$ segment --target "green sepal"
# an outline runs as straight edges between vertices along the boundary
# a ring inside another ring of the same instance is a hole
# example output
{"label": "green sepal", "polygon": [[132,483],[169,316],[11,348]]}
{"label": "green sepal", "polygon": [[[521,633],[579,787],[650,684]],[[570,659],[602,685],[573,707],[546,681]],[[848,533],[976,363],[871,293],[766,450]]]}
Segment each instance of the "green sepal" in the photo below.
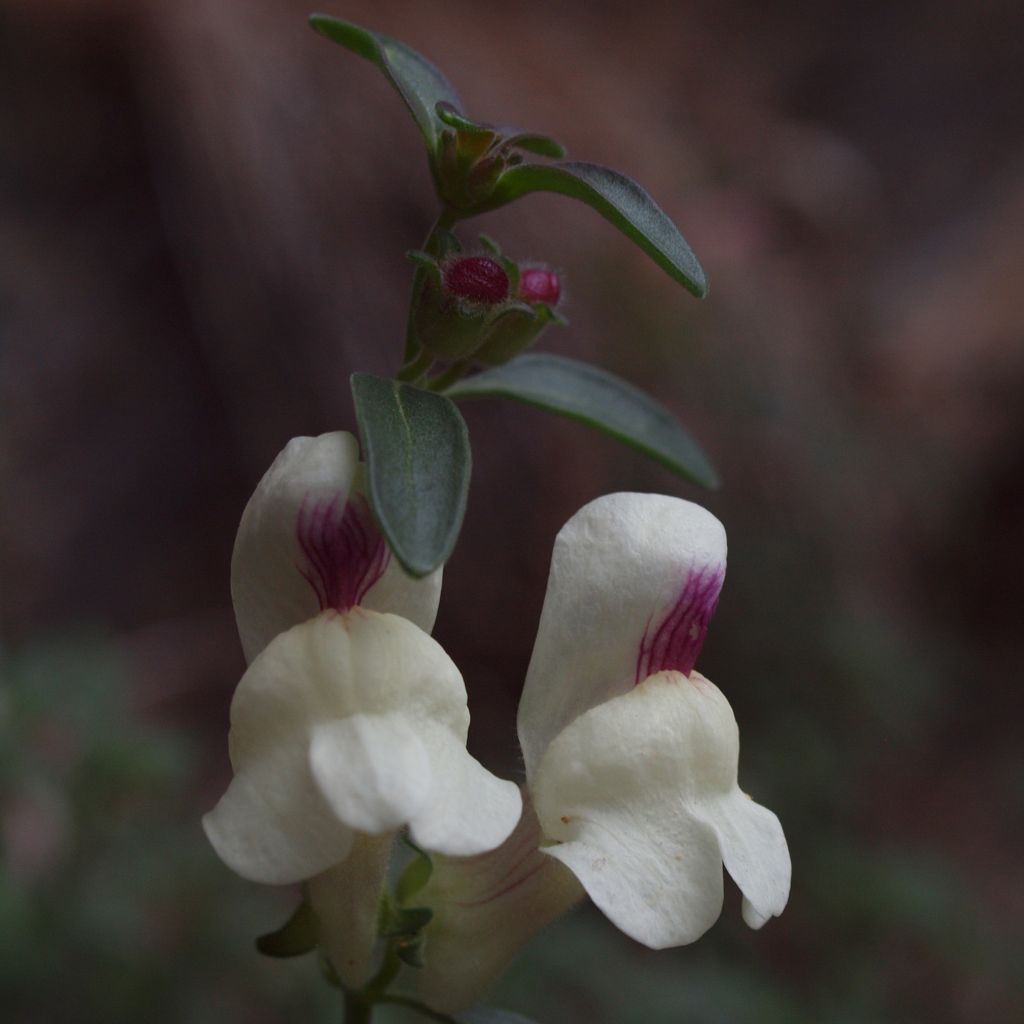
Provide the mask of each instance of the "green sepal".
{"label": "green sepal", "polygon": [[478,239],[481,246],[488,254],[495,258],[502,258],[502,251],[498,242],[491,237],[483,233],[479,233]]}
{"label": "green sepal", "polygon": [[433,918],[433,912],[430,908],[422,907],[403,908],[389,905],[383,911],[378,934],[383,938],[393,938],[413,936],[417,935]]}
{"label": "green sepal", "polygon": [[456,106],[449,102],[442,101],[435,104],[435,112],[437,116],[444,124],[461,132],[472,135],[487,135],[493,138],[497,134],[497,130],[494,126],[473,121],[458,110]]}
{"label": "green sepal", "polygon": [[444,124],[436,112],[438,103],[445,103],[457,108],[462,105],[457,93],[444,75],[426,58],[402,42],[368,30],[349,22],[324,14],[312,14],[309,21],[315,31],[375,64],[383,73],[404,101],[426,142],[432,156],[436,153],[439,136]]}
{"label": "green sepal", "polygon": [[539,133],[529,132],[521,132],[506,137],[503,144],[507,148],[523,150],[533,154],[559,160],[564,158],[566,154],[566,149],[560,142],[548,136]]}
{"label": "green sepal", "polygon": [[406,258],[411,261],[426,274],[433,285],[439,288],[441,284],[441,271],[437,258],[422,250],[410,250],[405,253]]}
{"label": "green sepal", "polygon": [[416,578],[429,574],[449,557],[458,537],[465,511],[471,471],[471,455],[467,427],[455,405],[447,397],[407,384],[357,372],[350,379],[367,473],[370,502],[379,526],[396,558],[408,573]]}
{"label": "green sepal", "polygon": [[395,944],[395,952],[399,959],[408,966],[415,968],[421,968],[425,965],[422,955],[422,941],[418,938],[405,941],[400,941]]}
{"label": "green sepal", "polygon": [[504,128],[499,128],[483,122],[476,122],[469,118],[449,102],[441,101],[436,106],[435,111],[440,120],[447,126],[467,135],[486,136],[490,139],[497,139],[501,148],[506,150],[521,149],[536,155],[562,160],[566,154],[565,147],[552,137],[536,132],[527,132]]}
{"label": "green sepal", "polygon": [[581,201],[592,207],[635,243],[672,277],[699,298],[707,294],[707,283],[703,268],[674,223],[639,184],[621,173],[599,165],[581,162],[565,162],[553,164],[527,164],[507,169],[496,183],[487,201],[474,209],[473,214],[500,207],[524,195],[539,191],[559,193]]}
{"label": "green sepal", "polygon": [[278,958],[288,958],[303,955],[315,949],[319,940],[319,923],[309,902],[304,899],[283,926],[274,932],[263,935],[256,939],[256,946],[259,952],[266,956]]}
{"label": "green sepal", "polygon": [[494,367],[507,363],[536,342],[542,331],[551,323],[563,325],[567,322],[546,303],[529,304],[519,300],[513,300],[502,307],[498,313],[492,317],[482,341],[473,356],[474,361],[486,367]]}
{"label": "green sepal", "polygon": [[550,354],[535,353],[522,355],[504,365],[477,374],[452,385],[445,393],[454,400],[482,397],[505,397],[548,410],[598,429],[661,463],[685,479],[709,488],[718,487],[718,477],[712,465],[692,437],[666,408],[644,392],[613,374],[586,363]]}
{"label": "green sepal", "polygon": [[423,889],[429,880],[433,872],[433,861],[429,854],[419,848],[407,838],[406,843],[414,850],[414,857],[404,869],[396,885],[395,896],[399,906],[402,906]]}

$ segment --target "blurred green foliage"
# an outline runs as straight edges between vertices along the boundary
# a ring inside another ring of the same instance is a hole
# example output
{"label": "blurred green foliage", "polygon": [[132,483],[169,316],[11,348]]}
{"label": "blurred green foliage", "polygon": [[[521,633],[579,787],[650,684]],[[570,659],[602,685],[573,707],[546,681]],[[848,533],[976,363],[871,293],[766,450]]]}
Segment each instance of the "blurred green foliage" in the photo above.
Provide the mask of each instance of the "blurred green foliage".
{"label": "blurred green foliage", "polygon": [[196,754],[182,736],[145,720],[127,704],[129,669],[112,643],[92,635],[47,639],[3,661],[0,682],[0,816],[3,856],[0,866],[0,1000],[6,1021],[80,1024],[140,1021],[204,1024],[232,1020],[318,1019],[337,998],[319,983],[315,962],[285,967],[262,959],[242,937],[255,935],[283,915],[292,894],[250,886],[235,878],[211,855],[199,824],[196,805]]}

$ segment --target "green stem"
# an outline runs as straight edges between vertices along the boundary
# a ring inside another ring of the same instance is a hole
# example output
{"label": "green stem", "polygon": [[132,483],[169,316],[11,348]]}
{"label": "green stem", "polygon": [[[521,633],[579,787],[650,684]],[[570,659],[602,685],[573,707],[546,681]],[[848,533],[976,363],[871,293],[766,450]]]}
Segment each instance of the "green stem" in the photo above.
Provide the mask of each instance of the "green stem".
{"label": "green stem", "polygon": [[[406,330],[404,362],[409,365],[417,356],[417,344],[415,334],[414,316],[420,291],[425,283],[426,277],[425,269],[417,265],[413,281]],[[428,254],[435,255],[439,237],[442,231],[450,231],[458,219],[449,208],[445,207],[432,226],[422,248]]]}
{"label": "green stem", "polygon": [[396,375],[396,379],[403,382],[416,383],[429,371],[434,362],[434,357],[430,352],[423,350],[413,358],[405,363]]}
{"label": "green stem", "polygon": [[373,1011],[373,1003],[369,1001],[360,993],[346,990],[344,996],[344,1024],[371,1024]]}
{"label": "green stem", "polygon": [[381,997],[378,1001],[383,1004],[387,1004],[405,1007],[415,1011],[428,1018],[441,1024],[459,1024],[456,1018],[433,1010],[424,1004],[412,998],[395,995]]}
{"label": "green stem", "polygon": [[362,991],[363,997],[371,1002],[377,1002],[382,1001],[388,986],[398,973],[401,968],[401,961],[393,944],[389,944],[381,966],[378,972],[367,984]]}
{"label": "green stem", "polygon": [[471,360],[467,359],[454,363],[446,370],[428,382],[427,386],[430,391],[441,392],[461,379],[471,367]]}

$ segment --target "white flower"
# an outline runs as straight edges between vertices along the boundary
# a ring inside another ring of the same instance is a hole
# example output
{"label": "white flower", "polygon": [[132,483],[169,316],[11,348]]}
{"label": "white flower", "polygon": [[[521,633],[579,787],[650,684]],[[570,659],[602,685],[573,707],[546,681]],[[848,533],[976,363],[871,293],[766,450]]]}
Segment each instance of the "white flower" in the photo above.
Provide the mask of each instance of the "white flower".
{"label": "white flower", "polygon": [[522,806],[516,785],[494,777],[465,751],[469,719],[462,676],[443,650],[427,633],[436,615],[441,570],[424,580],[411,580],[394,561],[357,489],[358,449],[351,434],[336,433],[292,440],[264,476],[243,514],[232,561],[232,592],[243,648],[251,663],[233,696],[229,747],[234,778],[218,804],[202,821],[209,839],[224,862],[245,878],[273,885],[309,881],[311,898],[322,925],[321,938],[335,967],[348,985],[362,984],[370,968],[379,898],[394,832],[405,825],[422,848],[456,856],[477,854],[499,845],[515,827]]}
{"label": "white flower", "polygon": [[529,935],[573,903],[581,886],[619,929],[652,949],[692,943],[718,919],[723,901],[723,863],[743,892],[743,918],[754,928],[784,910],[790,885],[790,856],[778,818],[737,788],[738,729],[723,693],[693,669],[725,576],[725,530],[711,514],[693,503],[660,495],[614,494],[589,503],[566,524],[556,539],[545,601],[517,720],[531,801],[515,834],[499,849],[467,862],[440,857],[436,875],[418,899],[433,904],[436,917],[427,929],[419,992],[435,1008],[454,1013],[478,997]]}
{"label": "white flower", "polygon": [[589,503],[566,524],[556,540],[546,597],[517,720],[530,788],[549,854],[571,869],[598,907],[626,934],[655,949],[693,942],[719,917],[723,898],[722,863],[743,892],[743,919],[755,929],[783,911],[788,898],[792,866],[778,817],[746,796],[737,785],[739,738],[734,714],[720,690],[693,669],[725,576],[726,536],[718,520],[696,504],[660,495],[614,494]]}

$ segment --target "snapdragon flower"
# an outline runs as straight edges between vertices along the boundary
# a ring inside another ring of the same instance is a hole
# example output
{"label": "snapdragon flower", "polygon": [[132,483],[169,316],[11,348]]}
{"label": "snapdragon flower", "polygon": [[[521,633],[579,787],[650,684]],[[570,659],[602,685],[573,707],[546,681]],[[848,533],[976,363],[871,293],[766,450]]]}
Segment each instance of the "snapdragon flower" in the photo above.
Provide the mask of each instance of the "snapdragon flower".
{"label": "snapdragon flower", "polygon": [[[467,863],[441,858],[437,878],[419,898],[434,901],[435,919],[427,929],[420,992],[431,1005],[451,1012],[476,999],[527,936],[573,902],[572,879],[618,928],[650,948],[666,948],[698,939],[720,915],[723,899],[723,864],[743,893],[743,918],[754,929],[784,910],[788,897],[792,865],[778,817],[738,789],[739,738],[735,717],[723,693],[694,668],[724,580],[727,542],[721,522],[698,505],[661,495],[613,494],[590,502],[562,528],[555,543],[547,591],[518,714],[518,729],[531,799],[517,833],[503,847]],[[516,921],[503,942],[500,919],[513,913]],[[522,837],[532,828],[533,847],[522,848]]]}
{"label": "snapdragon flower", "polygon": [[244,878],[270,884],[309,883],[309,896],[320,923],[320,940],[342,980],[351,987],[364,983],[371,969],[380,897],[395,832],[405,825],[421,848],[456,856],[475,855],[499,845],[515,827],[522,806],[517,786],[490,775],[465,749],[469,720],[463,677],[430,634],[439,600],[440,570],[420,581],[408,577],[393,558],[358,487],[358,446],[349,433],[292,439],[262,479],[243,514],[232,560],[232,597],[248,667],[232,700],[229,751],[235,778],[202,824],[223,861]]}

